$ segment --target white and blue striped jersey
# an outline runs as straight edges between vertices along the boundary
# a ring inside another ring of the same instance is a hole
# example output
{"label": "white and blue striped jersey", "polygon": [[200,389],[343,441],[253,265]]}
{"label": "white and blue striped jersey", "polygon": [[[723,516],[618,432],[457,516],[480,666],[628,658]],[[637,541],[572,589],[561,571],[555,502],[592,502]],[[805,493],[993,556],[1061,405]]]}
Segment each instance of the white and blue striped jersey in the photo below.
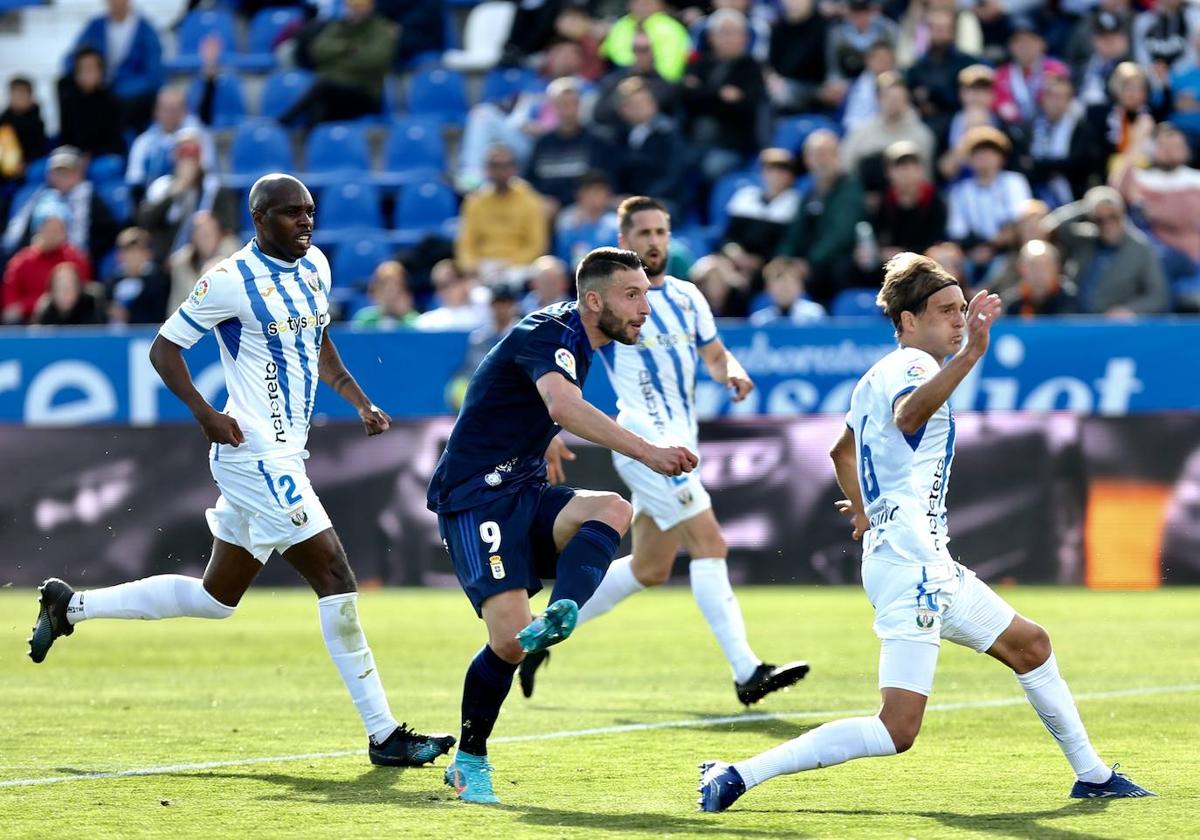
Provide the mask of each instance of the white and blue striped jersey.
{"label": "white and blue striped jersey", "polygon": [[876,558],[895,563],[920,565],[953,560],[947,548],[949,540],[945,503],[955,442],[955,421],[948,402],[939,407],[925,424],[912,435],[905,435],[894,422],[894,406],[899,399],[931,379],[940,369],[940,363],[926,351],[903,346],[881,359],[863,376],[854,389],[846,421],[855,436],[859,484],[871,528],[863,537],[863,560]]}
{"label": "white and blue striped jersey", "polygon": [[193,346],[207,331],[215,329],[228,393],[224,411],[236,419],[246,438],[241,446],[212,445],[212,459],[226,461],[260,460],[304,453],[318,384],[318,361],[324,332],[329,322],[330,267],[325,255],[315,246],[302,258],[292,264],[267,256],[254,240],[201,276],[190,295],[160,328],[160,335],[185,349]]}
{"label": "white and blue striped jersey", "polygon": [[599,351],[618,399],[618,424],[654,442],[696,447],[698,432],[695,404],[695,386],[699,358],[698,349],[719,337],[711,310],[701,291],[692,283],[666,275],[661,284],[651,287],[648,296],[651,312],[642,328],[636,346],[610,342]]}

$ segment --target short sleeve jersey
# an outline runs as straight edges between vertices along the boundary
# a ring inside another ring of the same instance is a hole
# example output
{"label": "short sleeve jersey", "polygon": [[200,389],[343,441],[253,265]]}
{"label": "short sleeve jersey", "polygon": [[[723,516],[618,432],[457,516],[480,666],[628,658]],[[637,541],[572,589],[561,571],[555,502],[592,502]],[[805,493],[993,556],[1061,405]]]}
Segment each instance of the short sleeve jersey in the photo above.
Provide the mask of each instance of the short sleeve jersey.
{"label": "short sleeve jersey", "polygon": [[948,404],[944,404],[913,435],[905,435],[894,423],[893,413],[896,402],[932,378],[941,367],[936,358],[919,349],[903,347],[882,358],[862,378],[853,391],[847,423],[855,435],[859,484],[871,527],[863,539],[863,560],[876,556],[894,562],[918,565],[952,559],[947,547],[949,541],[945,502],[955,442],[955,420]]}
{"label": "short sleeve jersey", "polygon": [[200,277],[189,296],[159,329],[162,337],[186,349],[192,346],[209,330],[215,331],[229,398],[223,410],[236,419],[246,438],[240,446],[213,444],[211,457],[216,460],[240,461],[282,457],[300,453],[305,449],[318,383],[318,361],[324,333],[329,321],[330,268],[326,257],[314,246],[298,262],[284,262],[267,255],[252,241]]}
{"label": "short sleeve jersey", "polygon": [[484,358],[468,383],[463,406],[435,469],[426,498],[430,509],[440,513],[468,509],[528,485],[546,481],[545,449],[560,429],[552,420],[535,384],[545,373],[556,373],[582,388],[591,364],[592,350],[574,301],[550,306],[524,317]]}
{"label": "short sleeve jersey", "polygon": [[600,354],[618,398],[618,424],[652,440],[695,446],[698,428],[695,407],[695,386],[699,357],[698,350],[718,337],[715,321],[706,299],[694,283],[667,276],[661,285],[651,287],[648,293],[651,313],[642,328],[636,346],[614,343],[601,347]]}

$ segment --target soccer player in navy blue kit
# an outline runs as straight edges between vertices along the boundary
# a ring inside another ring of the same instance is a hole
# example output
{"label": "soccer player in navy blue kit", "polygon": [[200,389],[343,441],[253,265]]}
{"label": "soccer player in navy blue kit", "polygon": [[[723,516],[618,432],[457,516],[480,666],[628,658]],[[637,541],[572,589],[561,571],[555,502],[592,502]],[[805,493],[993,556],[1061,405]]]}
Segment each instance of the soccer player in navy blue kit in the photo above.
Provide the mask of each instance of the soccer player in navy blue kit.
{"label": "soccer player in navy blue kit", "polygon": [[[574,628],[578,612],[602,580],[631,521],[632,506],[618,495],[550,485],[545,454],[561,429],[635,459],[663,475],[676,476],[694,469],[698,457],[685,447],[656,445],[621,427],[583,399],[581,390],[595,350],[613,341],[634,345],[650,310],[647,299],[649,283],[638,255],[630,251],[601,247],[583,257],[576,272],[577,300],[556,304],[528,315],[490,351],[470,380],[461,411],[432,477],[427,505],[438,514],[439,529],[462,587],[488,629],[488,641],[473,659],[465,676],[462,704],[462,736],[457,754],[443,777],[464,802],[496,803],[486,744],[522,658],[566,639]],[[542,577],[556,578],[548,608],[534,620],[528,598],[542,589]]]}

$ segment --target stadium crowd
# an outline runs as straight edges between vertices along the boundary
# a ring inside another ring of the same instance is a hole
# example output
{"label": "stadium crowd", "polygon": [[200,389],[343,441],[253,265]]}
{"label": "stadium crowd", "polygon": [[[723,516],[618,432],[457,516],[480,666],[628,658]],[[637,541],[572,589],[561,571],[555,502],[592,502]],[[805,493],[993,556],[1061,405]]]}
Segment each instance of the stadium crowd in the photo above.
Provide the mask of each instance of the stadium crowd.
{"label": "stadium crowd", "polygon": [[[670,272],[697,283],[716,314],[764,326],[872,313],[884,261],[902,250],[932,255],[968,287],[999,291],[1011,315],[1088,314],[1117,318],[1200,310],[1200,171],[1189,165],[1200,143],[1200,7],[1177,0],[980,0],[715,0],[709,3],[650,0],[524,0],[505,16],[510,31],[496,33],[499,61],[468,76],[442,65],[466,20],[486,7],[415,0],[322,0],[295,6],[268,0],[192,4],[172,32],[158,32],[125,0],[107,0],[107,12],[86,23],[63,59],[57,133],[47,131],[29,79],[12,77],[0,125],[0,219],[4,219],[1,315],[5,324],[161,323],[208,268],[247,239],[246,188],[258,173],[286,168],[308,182],[318,202],[317,241],[331,256],[341,317],[365,329],[478,330],[471,347],[484,346],[524,313],[571,295],[571,267],[587,250],[617,239],[616,205],[627,194],[653,194],[671,209],[674,232]],[[244,105],[255,87],[261,91],[257,110]]]}

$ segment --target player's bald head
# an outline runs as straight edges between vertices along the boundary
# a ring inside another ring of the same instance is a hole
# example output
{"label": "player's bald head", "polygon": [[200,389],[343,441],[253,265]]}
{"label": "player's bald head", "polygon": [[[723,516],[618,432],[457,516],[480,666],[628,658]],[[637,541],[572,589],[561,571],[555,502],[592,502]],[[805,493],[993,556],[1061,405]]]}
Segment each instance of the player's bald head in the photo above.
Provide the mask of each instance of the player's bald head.
{"label": "player's bald head", "polygon": [[310,197],[304,184],[293,176],[283,173],[272,173],[261,177],[253,184],[249,196],[249,205],[252,212],[263,213],[275,208],[301,202]]}

